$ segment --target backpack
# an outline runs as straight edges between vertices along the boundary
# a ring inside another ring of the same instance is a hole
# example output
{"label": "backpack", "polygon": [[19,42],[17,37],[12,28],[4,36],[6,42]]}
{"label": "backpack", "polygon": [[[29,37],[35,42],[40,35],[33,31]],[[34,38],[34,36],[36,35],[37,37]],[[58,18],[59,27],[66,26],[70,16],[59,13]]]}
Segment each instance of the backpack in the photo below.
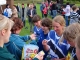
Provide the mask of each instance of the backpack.
{"label": "backpack", "polygon": [[7,8],[6,11],[2,14],[7,17],[8,17],[8,15]]}

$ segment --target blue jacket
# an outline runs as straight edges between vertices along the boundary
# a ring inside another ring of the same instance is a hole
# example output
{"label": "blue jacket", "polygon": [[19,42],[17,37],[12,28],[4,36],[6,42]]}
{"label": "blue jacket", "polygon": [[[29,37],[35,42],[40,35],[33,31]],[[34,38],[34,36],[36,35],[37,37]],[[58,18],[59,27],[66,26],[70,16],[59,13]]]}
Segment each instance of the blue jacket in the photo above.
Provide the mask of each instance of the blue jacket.
{"label": "blue jacket", "polygon": [[10,39],[10,41],[6,44],[5,44],[7,48],[10,52],[11,53],[15,55],[16,59],[17,60],[21,60],[21,58],[20,58],[22,54],[22,50],[25,43],[26,45],[26,40],[27,42],[30,38],[28,35],[24,36],[20,36],[16,34],[11,34]]}

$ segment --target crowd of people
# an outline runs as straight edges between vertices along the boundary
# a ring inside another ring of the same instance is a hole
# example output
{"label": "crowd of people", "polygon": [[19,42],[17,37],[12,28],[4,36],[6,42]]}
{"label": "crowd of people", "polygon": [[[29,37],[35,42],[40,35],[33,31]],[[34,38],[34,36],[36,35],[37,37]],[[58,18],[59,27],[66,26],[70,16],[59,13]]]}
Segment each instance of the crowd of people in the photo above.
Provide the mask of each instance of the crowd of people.
{"label": "crowd of people", "polygon": [[[4,8],[3,16],[1,13],[0,16],[0,54],[1,52],[0,56],[0,60],[21,60],[22,52],[24,46],[28,40],[31,40],[30,43],[31,44],[37,45],[39,48],[38,52],[43,51],[44,51],[45,55],[39,56],[41,55],[36,56],[33,60],[80,60],[80,54],[79,56],[80,52],[80,8],[79,8],[75,5],[72,6],[72,8],[68,2],[65,7],[63,5],[59,7],[57,2],[53,2],[52,0],[51,2],[45,1],[47,2],[42,2],[40,6],[40,10],[42,14],[42,18],[38,15],[36,11],[37,9],[36,10],[36,5],[32,4],[33,3],[27,4],[27,8],[22,2],[22,4],[21,8],[19,2],[18,5],[13,5],[13,6],[12,10],[7,3],[5,10]],[[23,27],[28,28],[25,24],[26,24],[26,18],[28,19],[30,27],[30,32],[33,34],[29,35],[21,36],[18,34],[22,31],[21,30]],[[48,16],[49,15],[53,18],[49,18]],[[33,25],[33,29],[32,27]]]}

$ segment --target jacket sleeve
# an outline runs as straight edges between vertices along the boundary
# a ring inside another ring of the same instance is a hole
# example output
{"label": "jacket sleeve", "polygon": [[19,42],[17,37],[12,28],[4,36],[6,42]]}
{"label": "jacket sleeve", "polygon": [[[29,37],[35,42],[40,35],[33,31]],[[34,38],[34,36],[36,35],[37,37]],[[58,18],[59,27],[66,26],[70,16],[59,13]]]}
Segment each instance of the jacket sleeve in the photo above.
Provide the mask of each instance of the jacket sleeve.
{"label": "jacket sleeve", "polygon": [[28,35],[24,36],[19,36],[20,38],[26,42],[26,41],[30,40],[30,36]]}
{"label": "jacket sleeve", "polygon": [[38,58],[34,58],[33,60],[40,60]]}

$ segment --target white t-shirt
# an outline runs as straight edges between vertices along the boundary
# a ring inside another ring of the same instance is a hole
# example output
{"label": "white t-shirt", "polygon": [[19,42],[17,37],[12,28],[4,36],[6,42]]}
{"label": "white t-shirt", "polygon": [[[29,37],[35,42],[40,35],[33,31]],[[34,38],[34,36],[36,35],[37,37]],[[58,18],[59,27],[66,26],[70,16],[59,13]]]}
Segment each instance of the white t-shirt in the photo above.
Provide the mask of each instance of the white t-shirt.
{"label": "white t-shirt", "polygon": [[65,16],[70,16],[70,5],[67,5],[64,11],[65,11]]}
{"label": "white t-shirt", "polygon": [[4,13],[5,12],[7,11],[8,13],[8,17],[11,17],[12,13],[12,10],[9,8],[8,8],[4,9]]}

